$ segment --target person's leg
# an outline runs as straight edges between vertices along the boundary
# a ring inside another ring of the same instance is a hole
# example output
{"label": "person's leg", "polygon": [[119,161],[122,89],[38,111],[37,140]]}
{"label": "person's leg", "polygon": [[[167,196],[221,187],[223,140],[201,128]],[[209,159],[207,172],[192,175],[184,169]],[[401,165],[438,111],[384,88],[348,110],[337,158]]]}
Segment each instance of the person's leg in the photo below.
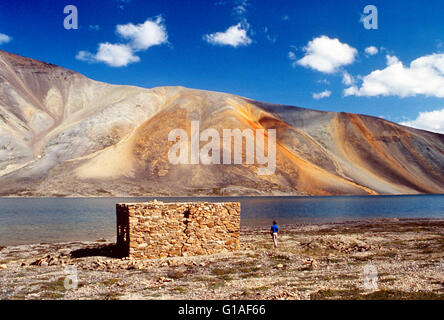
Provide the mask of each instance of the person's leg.
{"label": "person's leg", "polygon": [[276,248],[277,246],[277,233],[274,233],[273,236],[274,247]]}

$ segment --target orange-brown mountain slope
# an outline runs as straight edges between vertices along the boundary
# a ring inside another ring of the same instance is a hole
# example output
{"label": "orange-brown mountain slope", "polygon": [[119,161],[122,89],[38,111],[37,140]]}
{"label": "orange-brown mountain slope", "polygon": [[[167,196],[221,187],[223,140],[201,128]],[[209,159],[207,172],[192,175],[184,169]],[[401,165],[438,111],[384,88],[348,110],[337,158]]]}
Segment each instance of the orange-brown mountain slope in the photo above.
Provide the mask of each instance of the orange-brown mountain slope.
{"label": "orange-brown mountain slope", "polygon": [[[413,129],[374,117],[345,113],[324,112],[296,107],[264,103],[229,94],[176,87],[143,88],[112,85],[91,80],[77,73],[60,67],[0,51],[0,196],[143,196],[156,195],[356,195],[444,193],[444,135]],[[184,129],[190,134],[191,121],[200,121],[200,130],[213,128],[220,132],[221,151],[227,146],[222,143],[222,129],[276,129],[276,169],[273,175],[258,175],[258,164],[186,164],[172,165],[168,159],[168,151],[174,142],[167,140],[171,129]]]}

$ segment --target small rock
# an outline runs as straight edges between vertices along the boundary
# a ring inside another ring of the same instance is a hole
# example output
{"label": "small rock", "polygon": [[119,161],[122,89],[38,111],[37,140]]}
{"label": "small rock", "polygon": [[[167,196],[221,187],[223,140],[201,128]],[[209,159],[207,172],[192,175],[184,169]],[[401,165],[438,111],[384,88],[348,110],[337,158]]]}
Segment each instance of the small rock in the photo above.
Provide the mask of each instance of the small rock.
{"label": "small rock", "polygon": [[162,276],[160,277],[159,277],[157,281],[161,283],[168,282],[174,282],[174,279],[168,278]]}
{"label": "small rock", "polygon": [[5,264],[0,264],[0,270],[7,269],[7,265]]}
{"label": "small rock", "polygon": [[169,266],[179,266],[180,264],[180,262],[172,260],[173,259],[171,259],[167,260],[168,267]]}

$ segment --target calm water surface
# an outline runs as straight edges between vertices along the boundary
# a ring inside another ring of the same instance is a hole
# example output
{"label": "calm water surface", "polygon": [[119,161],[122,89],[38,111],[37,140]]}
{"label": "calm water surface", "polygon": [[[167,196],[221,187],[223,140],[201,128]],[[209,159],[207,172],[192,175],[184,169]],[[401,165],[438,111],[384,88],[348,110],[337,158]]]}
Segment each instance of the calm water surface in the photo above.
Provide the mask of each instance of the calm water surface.
{"label": "calm water surface", "polygon": [[[348,220],[387,217],[416,218],[444,218],[444,195],[420,195],[418,196],[398,196],[306,197],[234,197],[228,198],[222,197],[182,198],[156,198],[164,202],[187,201],[237,201],[241,203],[241,225],[249,225],[268,226],[274,218],[281,224],[300,223],[336,222]],[[7,245],[80,240],[96,240],[102,238],[107,238],[111,239],[115,237],[115,204],[119,202],[133,202],[150,201],[154,198],[91,198],[77,199],[55,198],[32,198],[28,199],[8,198],[0,198],[0,244]]]}

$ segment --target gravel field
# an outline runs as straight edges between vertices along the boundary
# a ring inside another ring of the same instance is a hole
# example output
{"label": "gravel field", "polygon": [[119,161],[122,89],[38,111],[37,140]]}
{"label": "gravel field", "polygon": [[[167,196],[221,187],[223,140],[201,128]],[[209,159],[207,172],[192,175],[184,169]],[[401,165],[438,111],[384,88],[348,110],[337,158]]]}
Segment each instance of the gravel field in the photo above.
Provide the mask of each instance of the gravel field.
{"label": "gravel field", "polygon": [[241,229],[241,249],[237,252],[195,257],[178,257],[143,261],[117,257],[112,239],[102,239],[94,242],[46,243],[6,247],[0,246],[0,299],[225,299],[444,299],[444,219],[378,219],[332,224],[281,226],[278,249],[274,249],[268,230],[251,227]]}

